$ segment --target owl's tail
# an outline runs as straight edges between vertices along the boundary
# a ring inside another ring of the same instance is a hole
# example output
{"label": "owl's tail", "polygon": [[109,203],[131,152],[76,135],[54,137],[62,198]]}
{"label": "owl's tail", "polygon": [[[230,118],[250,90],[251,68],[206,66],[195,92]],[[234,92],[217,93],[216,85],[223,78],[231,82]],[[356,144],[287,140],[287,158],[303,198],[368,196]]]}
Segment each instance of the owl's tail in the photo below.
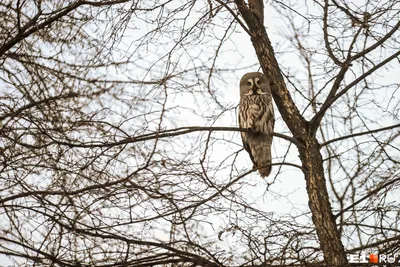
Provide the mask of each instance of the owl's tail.
{"label": "owl's tail", "polygon": [[269,144],[263,144],[262,149],[258,149],[254,158],[255,164],[261,177],[266,178],[271,172],[272,167],[271,165],[272,161],[271,152],[271,144],[267,143]]}

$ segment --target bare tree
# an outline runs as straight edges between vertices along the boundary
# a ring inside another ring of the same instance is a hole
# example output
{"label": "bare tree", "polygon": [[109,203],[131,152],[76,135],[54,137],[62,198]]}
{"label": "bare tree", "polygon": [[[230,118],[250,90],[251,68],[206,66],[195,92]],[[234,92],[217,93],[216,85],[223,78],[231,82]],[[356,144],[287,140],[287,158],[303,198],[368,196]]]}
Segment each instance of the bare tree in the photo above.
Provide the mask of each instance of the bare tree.
{"label": "bare tree", "polygon": [[[9,0],[0,2],[0,77],[1,81],[0,122],[0,254],[7,257],[19,266],[341,266],[349,265],[347,255],[370,252],[391,255],[398,253],[400,241],[399,174],[399,81],[393,73],[399,69],[399,1],[353,1],[335,0],[292,2],[250,0],[152,1],[105,0],[99,1]],[[236,120],[239,95],[238,83],[241,75],[260,68],[270,79],[275,103],[280,115],[277,122],[272,176],[266,182],[259,178],[241,144]],[[304,208],[286,189],[293,183],[306,187],[300,198],[309,202]],[[268,204],[291,202],[293,210],[280,212]],[[279,26],[273,26],[272,16],[278,16]]]}

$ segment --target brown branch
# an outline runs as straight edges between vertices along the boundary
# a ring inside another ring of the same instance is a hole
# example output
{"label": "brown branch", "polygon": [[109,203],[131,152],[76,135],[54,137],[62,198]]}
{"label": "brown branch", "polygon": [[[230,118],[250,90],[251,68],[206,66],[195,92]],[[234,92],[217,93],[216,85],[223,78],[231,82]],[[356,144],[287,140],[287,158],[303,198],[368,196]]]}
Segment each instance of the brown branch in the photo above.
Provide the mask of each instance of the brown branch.
{"label": "brown branch", "polygon": [[310,122],[311,127],[313,132],[318,128],[323,117],[325,113],[335,101],[348,91],[348,90],[371,74],[372,73],[390,61],[400,55],[400,51],[394,54],[385,60],[381,62],[362,75],[343,89],[339,94],[336,94],[339,89],[340,85],[344,78],[345,74],[351,65],[351,62],[363,56],[367,53],[382,45],[384,41],[391,37],[394,33],[400,26],[400,22],[398,22],[389,33],[373,45],[359,53],[347,59],[346,62],[340,64],[342,67],[336,78],[334,83],[326,99],[318,113],[314,116]]}
{"label": "brown branch", "polygon": [[340,84],[344,77],[344,73],[347,71],[347,67],[343,67],[337,77],[333,86],[332,87],[331,91],[325,101],[321,108],[318,112],[313,118],[310,123],[315,130],[319,126],[320,122],[325,113],[334,102],[350,90],[354,86],[380,68],[385,65],[392,60],[400,56],[400,50],[394,54],[378,64],[360,76],[348,85],[342,90],[336,94],[339,88]]}
{"label": "brown branch", "polygon": [[340,6],[335,0],[331,0],[333,4],[348,16],[351,20],[360,24],[362,24],[362,21],[361,21],[348,10],[350,9]]}
{"label": "brown branch", "polygon": [[24,111],[43,104],[47,104],[54,101],[61,100],[65,100],[71,98],[77,97],[79,95],[76,93],[72,93],[72,92],[67,94],[50,97],[34,102],[32,102],[26,105],[21,107],[14,111],[10,111],[0,116],[0,121],[6,118],[10,118],[15,117],[22,113]]}
{"label": "brown branch", "polygon": [[[167,130],[146,134],[138,136],[129,137],[119,141],[115,142],[94,144],[93,142],[87,143],[75,143],[62,141],[52,140],[59,144],[66,145],[72,147],[83,147],[87,148],[102,147],[108,147],[122,145],[132,143],[141,142],[149,140],[165,138],[182,135],[195,132],[206,131],[212,132],[225,131],[234,131],[245,132],[249,131],[248,129],[233,127],[212,127],[192,126],[184,127]],[[298,142],[295,138],[278,133],[273,133],[273,136],[284,139],[291,142],[296,144]]]}
{"label": "brown branch", "polygon": [[351,57],[350,61],[353,61],[365,55],[375,49],[381,45],[393,35],[400,27],[400,21],[398,21],[398,22],[386,35],[381,38],[374,44],[360,52],[355,55]]}
{"label": "brown branch", "polygon": [[329,140],[321,144],[321,147],[328,145],[331,143],[346,139],[354,137],[359,136],[370,134],[382,131],[393,129],[399,127],[400,127],[400,124],[397,124],[393,125],[381,128],[363,132],[352,134],[336,138]]}
{"label": "brown branch", "polygon": [[334,55],[332,50],[330,46],[328,34],[328,13],[329,1],[327,0],[325,0],[324,12],[323,21],[323,29],[325,46],[327,50],[329,56],[337,66],[343,66],[343,63]]}
{"label": "brown branch", "polygon": [[395,179],[394,179],[385,183],[384,184],[379,186],[367,194],[363,197],[353,203],[349,206],[345,208],[339,212],[335,215],[335,218],[337,218],[343,214],[344,213],[356,206],[365,200],[370,198],[370,197],[374,195],[383,189],[395,183],[400,181],[400,177]]}
{"label": "brown branch", "polygon": [[251,35],[251,33],[246,26],[237,15],[226,3],[220,0],[215,0],[227,9],[237,21],[240,25],[246,32],[247,33],[250,35]]}
{"label": "brown branch", "polygon": [[129,2],[129,0],[120,0],[116,1],[95,2],[87,1],[78,1],[62,9],[56,14],[50,17],[41,23],[34,25],[38,19],[41,14],[41,10],[37,14],[28,24],[21,28],[21,31],[8,42],[3,45],[0,49],[0,57],[15,45],[24,39],[37,32],[52,24],[57,21],[64,16],[68,15],[71,12],[79,7],[84,5],[99,6],[119,4],[125,2]]}
{"label": "brown branch", "polygon": [[391,242],[392,241],[396,241],[400,240],[400,235],[399,235],[397,236],[396,236],[388,238],[363,246],[349,250],[346,251],[349,252],[355,252],[364,250],[368,248],[375,248],[380,245]]}
{"label": "brown branch", "polygon": [[[33,196],[75,196],[102,189],[109,188],[116,185],[124,183],[128,183],[130,187],[144,191],[144,192],[149,191],[149,188],[140,185],[132,182],[131,177],[135,175],[145,168],[140,168],[126,177],[113,181],[109,182],[96,184],[70,191],[64,190],[50,191],[52,190],[41,190],[27,191],[6,197],[2,198],[0,196],[0,204],[4,206],[8,202],[18,199]],[[242,178],[253,172],[257,171],[257,169],[253,169],[240,175],[236,178],[220,189],[216,187],[212,187],[218,191],[218,192],[212,195],[206,199],[180,209],[182,211],[201,205],[211,200]],[[287,162],[280,162],[271,164],[271,166],[289,166],[297,168],[302,169],[302,167],[296,164]],[[167,199],[169,195],[164,193],[155,191],[154,194],[157,194],[156,198],[163,198]],[[163,216],[167,216],[173,214],[173,212],[160,216],[154,217],[150,219],[142,219],[145,220],[151,220],[159,218]]]}

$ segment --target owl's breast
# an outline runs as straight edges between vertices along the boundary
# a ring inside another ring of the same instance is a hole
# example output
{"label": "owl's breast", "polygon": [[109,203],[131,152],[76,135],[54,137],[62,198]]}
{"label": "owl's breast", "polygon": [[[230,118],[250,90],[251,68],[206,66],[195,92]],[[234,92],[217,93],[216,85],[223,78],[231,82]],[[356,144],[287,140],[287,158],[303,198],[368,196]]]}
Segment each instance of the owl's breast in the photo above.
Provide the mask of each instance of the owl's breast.
{"label": "owl's breast", "polygon": [[259,133],[267,133],[267,123],[268,117],[267,106],[268,102],[266,98],[258,96],[253,96],[255,97],[250,97],[241,101],[240,110],[242,119],[241,127],[246,128],[251,128],[254,132]]}

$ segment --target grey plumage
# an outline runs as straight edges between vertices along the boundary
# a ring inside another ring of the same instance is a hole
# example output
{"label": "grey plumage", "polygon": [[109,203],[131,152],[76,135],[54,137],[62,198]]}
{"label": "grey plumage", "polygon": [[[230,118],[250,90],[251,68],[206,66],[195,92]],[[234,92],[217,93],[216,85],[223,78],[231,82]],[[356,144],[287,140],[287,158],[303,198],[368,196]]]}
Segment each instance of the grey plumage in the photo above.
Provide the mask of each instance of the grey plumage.
{"label": "grey plumage", "polygon": [[241,132],[241,135],[244,147],[249,154],[255,168],[259,168],[260,177],[267,177],[271,171],[271,152],[272,136],[275,122],[271,91],[268,78],[264,74],[257,72],[244,74],[240,81],[240,94],[239,117],[239,126],[251,130],[247,132]]}

